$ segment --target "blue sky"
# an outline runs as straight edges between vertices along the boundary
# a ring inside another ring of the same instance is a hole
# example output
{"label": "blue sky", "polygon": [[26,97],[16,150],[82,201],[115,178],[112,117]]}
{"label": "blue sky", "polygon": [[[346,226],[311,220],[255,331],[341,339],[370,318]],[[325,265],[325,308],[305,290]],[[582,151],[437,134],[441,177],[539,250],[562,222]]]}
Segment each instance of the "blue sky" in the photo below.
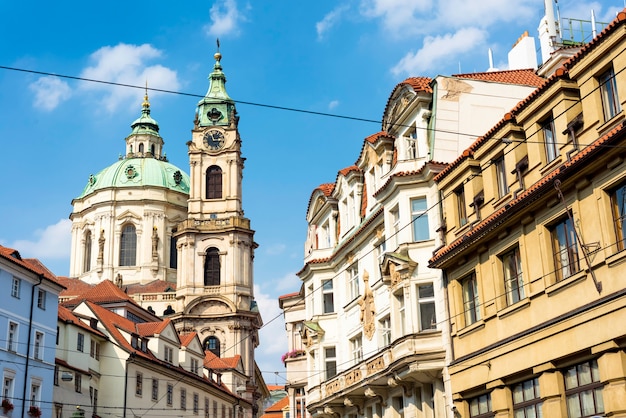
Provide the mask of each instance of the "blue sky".
{"label": "blue sky", "polygon": [[[489,67],[487,48],[493,49],[495,67],[505,69],[508,50],[526,29],[534,37],[543,11],[543,0],[319,0],[314,2],[217,0],[131,2],[112,0],[106,3],[44,2],[0,2],[0,66],[143,86],[147,80],[150,87],[202,96],[206,92],[218,36],[229,95],[238,102],[244,158],[244,209],[252,224],[259,247],[255,259],[256,296],[265,322],[257,360],[268,384],[285,384],[285,370],[280,360],[287,343],[277,300],[279,295],[299,290],[300,283],[295,274],[302,266],[306,228],[305,215],[310,194],[319,184],[334,181],[338,170],[355,163],[364,138],[380,130],[381,124],[274,109],[255,104],[278,106],[379,121],[393,87],[407,77],[484,71]],[[0,192],[0,244],[18,249],[24,257],[39,257],[57,275],[69,274],[71,200],[82,192],[89,175],[117,161],[132,122],[140,113],[144,90],[80,81],[0,68],[0,172],[4,180]],[[152,116],[159,122],[169,161],[188,172],[187,147],[198,97],[150,91]],[[625,6],[622,0],[583,1],[560,0],[561,16],[588,19],[592,8],[598,21],[609,21]]]}

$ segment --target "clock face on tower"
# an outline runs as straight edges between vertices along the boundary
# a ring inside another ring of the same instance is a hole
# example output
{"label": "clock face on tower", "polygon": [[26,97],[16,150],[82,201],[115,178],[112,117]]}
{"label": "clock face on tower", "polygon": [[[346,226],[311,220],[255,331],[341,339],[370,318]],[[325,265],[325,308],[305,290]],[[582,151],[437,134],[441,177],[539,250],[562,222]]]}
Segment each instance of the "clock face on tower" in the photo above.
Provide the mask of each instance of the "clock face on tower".
{"label": "clock face on tower", "polygon": [[216,150],[222,148],[224,144],[224,136],[222,132],[218,130],[208,130],[204,135],[203,139],[205,146],[212,150]]}

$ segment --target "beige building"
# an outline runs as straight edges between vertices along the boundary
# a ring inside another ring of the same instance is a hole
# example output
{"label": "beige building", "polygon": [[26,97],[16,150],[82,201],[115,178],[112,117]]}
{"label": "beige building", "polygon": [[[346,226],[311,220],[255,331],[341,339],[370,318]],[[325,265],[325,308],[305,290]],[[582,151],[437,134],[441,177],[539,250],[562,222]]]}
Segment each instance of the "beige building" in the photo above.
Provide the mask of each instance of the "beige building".
{"label": "beige building", "polygon": [[443,269],[453,356],[448,368],[456,417],[626,417],[626,328],[623,324],[626,315],[625,256],[626,164],[622,153],[626,143],[623,105],[626,94],[626,12],[620,12],[614,22],[560,66],[542,86],[517,105],[435,178],[443,197],[443,227],[446,245],[435,252],[429,267]]}

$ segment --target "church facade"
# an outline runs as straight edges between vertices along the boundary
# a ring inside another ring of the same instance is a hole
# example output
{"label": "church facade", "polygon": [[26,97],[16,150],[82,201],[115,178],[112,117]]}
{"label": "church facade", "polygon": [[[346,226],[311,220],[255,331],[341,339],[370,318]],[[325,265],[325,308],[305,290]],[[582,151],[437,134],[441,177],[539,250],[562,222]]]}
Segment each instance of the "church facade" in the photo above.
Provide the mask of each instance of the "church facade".
{"label": "church facade", "polygon": [[142,107],[141,116],[131,124],[132,132],[125,138],[126,152],[116,163],[90,176],[85,189],[72,202],[72,242],[70,276],[93,285],[110,280],[126,291],[143,307],[157,315],[169,318],[178,332],[184,334],[196,332],[208,359],[228,370],[229,361],[237,366],[224,373],[224,380],[233,392],[249,400],[259,399],[258,386],[264,386],[254,358],[254,350],[259,344],[258,334],[262,321],[253,295],[254,232],[242,209],[242,180],[244,168],[235,102],[229,96],[225,89],[226,78],[221,67],[221,55],[218,51],[206,95],[198,102],[191,140],[187,143],[191,176],[168,162],[163,151],[164,142],[159,132],[159,125],[151,115],[147,92]]}

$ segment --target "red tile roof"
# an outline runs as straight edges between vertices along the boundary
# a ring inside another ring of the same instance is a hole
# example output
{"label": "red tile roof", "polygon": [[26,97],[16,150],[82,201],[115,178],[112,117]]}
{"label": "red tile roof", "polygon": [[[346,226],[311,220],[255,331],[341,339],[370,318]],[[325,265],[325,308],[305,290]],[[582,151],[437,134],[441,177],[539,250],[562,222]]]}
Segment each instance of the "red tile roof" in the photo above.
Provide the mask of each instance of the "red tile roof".
{"label": "red tile roof", "polygon": [[77,297],[64,303],[65,306],[77,306],[81,301],[86,300],[99,304],[122,302],[127,302],[138,307],[140,307],[131,297],[111,281],[107,279],[88,289]]}
{"label": "red tile roof", "polygon": [[346,176],[350,173],[354,171],[360,172],[361,170],[355,165],[351,165],[353,166],[350,166],[340,170],[339,171],[338,173],[344,176]]}
{"label": "red tile roof", "polygon": [[427,163],[418,170],[394,173],[385,183],[385,184],[378,189],[372,196],[377,196],[382,191],[391,184],[394,179],[400,177],[404,177],[418,175],[422,174],[426,168],[433,169],[445,170],[448,164],[431,161]]}
{"label": "red tile roof", "polygon": [[335,186],[335,184],[333,183],[324,183],[326,184],[322,184],[315,190],[320,190],[326,197],[330,196],[334,190]]}
{"label": "red tile roof", "polygon": [[293,292],[291,293],[279,296],[279,300],[282,299],[286,299],[298,296],[300,295],[300,292]]}
{"label": "red tile roof", "polygon": [[100,331],[91,327],[77,317],[73,312],[61,305],[58,305],[58,319],[62,322],[76,325],[77,326],[92,333],[100,336],[105,338],[105,335]]}
{"label": "red tile roof", "polygon": [[60,295],[62,297],[68,297],[77,296],[82,294],[88,290],[94,287],[94,286],[75,278],[61,277],[57,277],[57,279],[66,289],[61,292]]}
{"label": "red tile roof", "polygon": [[205,367],[213,370],[234,369],[239,365],[241,357],[239,354],[233,357],[225,358],[221,358],[216,356],[213,352],[209,351],[205,351],[205,356],[204,363]]}
{"label": "red tile roof", "polygon": [[170,324],[171,320],[167,318],[162,321],[154,322],[136,323],[137,334],[141,336],[153,336],[159,334]]}
{"label": "red tile roof", "polygon": [[460,74],[454,74],[453,77],[483,81],[511,84],[524,85],[534,87],[540,87],[546,79],[537,75],[533,69],[520,69],[518,70],[510,70],[487,72]]}
{"label": "red tile roof", "polygon": [[438,264],[482,237],[510,217],[524,209],[530,203],[552,188],[553,183],[557,178],[564,181],[574,173],[580,170],[587,161],[601,152],[605,147],[626,137],[626,122],[622,122],[606,134],[582,149],[568,161],[564,162],[561,166],[543,177],[500,209],[494,212],[467,232],[448,245],[438,250],[430,260],[428,265],[438,268]]}
{"label": "red tile roof", "polygon": [[429,93],[433,92],[430,84],[432,81],[432,79],[428,77],[409,77],[397,85],[394,89],[394,91],[400,86],[404,85],[408,85],[412,87],[415,92],[421,91]]}
{"label": "red tile roof", "polygon": [[180,341],[181,346],[186,347],[194,340],[197,335],[197,333],[195,332],[191,332],[191,333],[179,335]]}
{"label": "red tile roof", "polygon": [[1,257],[34,273],[42,276],[46,279],[58,285],[62,286],[57,279],[55,275],[38,260],[34,259],[23,259],[17,250],[0,245],[0,257]]}
{"label": "red tile roof", "polygon": [[286,397],[282,398],[275,403],[271,405],[265,409],[265,413],[278,412],[282,412],[283,408],[288,407],[289,405],[289,396],[284,396]]}

